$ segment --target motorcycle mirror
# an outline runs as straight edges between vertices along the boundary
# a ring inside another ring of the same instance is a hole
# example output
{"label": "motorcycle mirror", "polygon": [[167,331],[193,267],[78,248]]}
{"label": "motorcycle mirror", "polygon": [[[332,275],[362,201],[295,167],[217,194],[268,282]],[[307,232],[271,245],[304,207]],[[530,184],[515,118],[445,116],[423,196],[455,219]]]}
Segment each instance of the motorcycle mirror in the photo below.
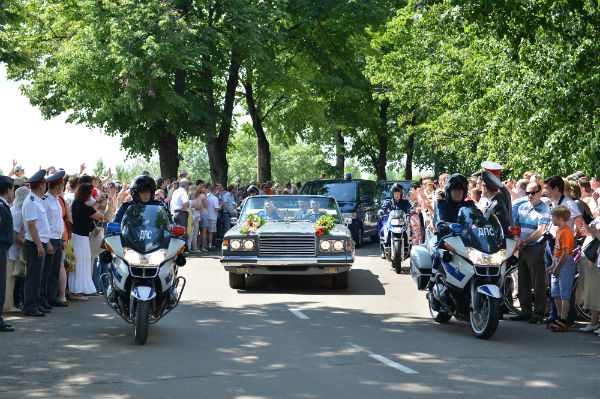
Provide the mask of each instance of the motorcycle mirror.
{"label": "motorcycle mirror", "polygon": [[463,230],[463,228],[461,224],[456,223],[452,223],[450,226],[450,231],[454,234],[461,234]]}
{"label": "motorcycle mirror", "polygon": [[521,234],[521,228],[517,226],[510,226],[508,230],[510,234],[520,236]]}
{"label": "motorcycle mirror", "polygon": [[181,226],[173,226],[170,233],[176,236],[181,236],[185,235],[185,228]]}
{"label": "motorcycle mirror", "polygon": [[111,222],[107,224],[107,232],[112,233],[120,233],[121,231],[120,225],[119,223]]}

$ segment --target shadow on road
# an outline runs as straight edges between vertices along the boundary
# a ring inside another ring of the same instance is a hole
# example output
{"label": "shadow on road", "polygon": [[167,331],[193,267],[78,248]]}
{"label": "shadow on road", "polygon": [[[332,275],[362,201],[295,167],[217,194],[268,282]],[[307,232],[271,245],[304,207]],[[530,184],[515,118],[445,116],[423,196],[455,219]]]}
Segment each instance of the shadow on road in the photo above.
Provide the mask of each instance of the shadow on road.
{"label": "shadow on road", "polygon": [[[468,324],[454,321],[446,325],[438,325],[430,319],[403,314],[371,314],[345,308],[321,306],[312,309],[313,302],[294,303],[294,308],[301,308],[310,319],[300,320],[290,312],[287,302],[227,307],[215,302],[185,303],[158,324],[151,325],[148,343],[144,346],[134,346],[131,328],[114,315],[98,299],[71,307],[72,315],[50,316],[40,320],[12,317],[18,333],[4,334],[0,343],[2,358],[0,377],[0,397],[30,398],[47,397],[83,398],[194,397],[225,398],[255,396],[266,398],[301,398],[430,397],[434,395],[458,398],[468,397],[543,398],[556,396],[557,385],[551,382],[559,380],[563,371],[555,362],[563,356],[578,353],[596,360],[600,352],[600,340],[581,334],[552,334],[538,326],[514,322],[502,322],[496,335],[489,342],[472,338]],[[378,354],[382,354],[419,372],[409,376],[379,363],[355,346]],[[574,387],[597,387],[597,376],[591,369],[571,381]],[[586,396],[571,392],[572,386],[560,386],[578,397]],[[540,358],[540,352],[549,356]]]}

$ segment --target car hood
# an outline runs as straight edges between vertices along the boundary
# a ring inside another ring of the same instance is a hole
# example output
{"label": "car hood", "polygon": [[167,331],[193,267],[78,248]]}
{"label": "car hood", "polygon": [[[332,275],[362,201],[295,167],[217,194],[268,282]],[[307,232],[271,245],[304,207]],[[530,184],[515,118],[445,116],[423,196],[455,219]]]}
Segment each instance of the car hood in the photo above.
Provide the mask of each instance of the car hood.
{"label": "car hood", "polygon": [[[279,235],[283,234],[296,235],[314,235],[315,231],[315,224],[312,222],[267,222],[256,232],[260,235]],[[329,235],[351,237],[347,227],[341,224],[336,224]],[[240,234],[240,225],[236,225],[229,230],[226,235],[227,236]]]}

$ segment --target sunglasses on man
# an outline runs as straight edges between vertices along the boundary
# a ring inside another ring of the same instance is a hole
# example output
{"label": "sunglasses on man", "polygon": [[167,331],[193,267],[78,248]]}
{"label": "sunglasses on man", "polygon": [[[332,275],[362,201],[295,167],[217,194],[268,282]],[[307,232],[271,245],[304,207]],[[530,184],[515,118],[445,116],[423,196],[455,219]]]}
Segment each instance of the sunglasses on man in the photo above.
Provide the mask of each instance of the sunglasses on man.
{"label": "sunglasses on man", "polygon": [[537,190],[539,191],[526,192],[525,194],[528,196],[533,196],[540,192],[542,190]]}

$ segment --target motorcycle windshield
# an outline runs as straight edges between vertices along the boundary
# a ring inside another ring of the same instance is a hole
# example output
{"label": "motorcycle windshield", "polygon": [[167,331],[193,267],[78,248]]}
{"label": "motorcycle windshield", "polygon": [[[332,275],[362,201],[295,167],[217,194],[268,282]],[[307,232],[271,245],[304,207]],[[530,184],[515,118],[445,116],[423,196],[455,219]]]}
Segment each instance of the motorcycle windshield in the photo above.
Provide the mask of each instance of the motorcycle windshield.
{"label": "motorcycle windshield", "polygon": [[489,254],[495,253],[504,248],[505,242],[501,226],[497,218],[493,212],[488,209],[483,214],[475,205],[463,207],[459,210],[458,223],[462,225],[463,229],[461,236],[463,242],[466,247],[470,247]]}
{"label": "motorcycle windshield", "polygon": [[159,205],[146,205],[134,204],[127,209],[121,223],[121,243],[124,248],[130,248],[140,253],[144,254],[152,252],[158,249],[167,249],[170,242],[170,225],[168,216],[165,208]]}

